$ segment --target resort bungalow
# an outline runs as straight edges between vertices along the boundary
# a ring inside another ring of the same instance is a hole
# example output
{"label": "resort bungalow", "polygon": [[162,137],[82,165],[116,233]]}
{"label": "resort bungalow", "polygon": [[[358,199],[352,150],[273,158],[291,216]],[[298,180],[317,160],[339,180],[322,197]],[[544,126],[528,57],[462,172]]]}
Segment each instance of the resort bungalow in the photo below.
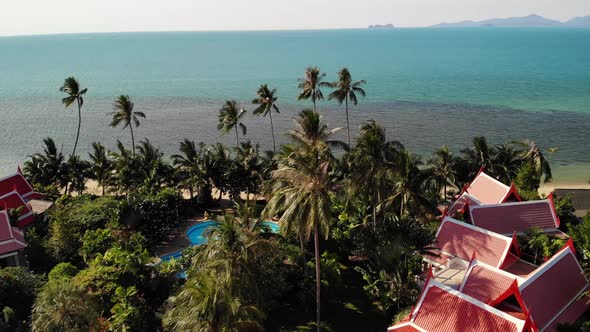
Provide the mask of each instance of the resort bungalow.
{"label": "resort bungalow", "polygon": [[555,207],[552,193],[547,199],[519,202],[513,202],[501,204],[485,205],[473,205],[469,207],[469,219],[472,224],[478,227],[501,234],[509,236],[516,232],[521,235],[533,227],[538,228],[547,233],[551,233],[566,237],[562,232],[558,230],[560,223]]}
{"label": "resort bungalow", "polygon": [[445,216],[436,234],[436,242],[432,245],[440,249],[435,250],[439,257],[424,255],[424,261],[434,268],[434,279],[452,288],[458,288],[462,281],[468,268],[470,261],[474,254],[483,262],[497,268],[505,268],[519,262],[520,252],[515,235],[507,237]]}
{"label": "resort bungalow", "polygon": [[493,307],[468,295],[436,281],[433,277],[429,276],[416,306],[406,320],[389,328],[389,332],[442,332],[457,331],[474,332],[479,331],[485,332],[493,331],[512,332],[533,331],[527,323],[528,317],[517,317]]}
{"label": "resort bungalow", "polygon": [[31,224],[35,219],[34,215],[44,213],[53,203],[42,199],[45,195],[35,192],[30,184],[21,173],[19,167],[18,172],[0,179],[0,210],[20,209],[17,226],[22,228]]}
{"label": "resort bungalow", "polygon": [[521,199],[514,184],[507,186],[494,178],[486,174],[482,167],[475,178],[470,184],[466,184],[458,195],[456,200],[445,213],[454,218],[467,213],[470,206],[497,204],[501,204],[506,202],[521,201]]}
{"label": "resort bungalow", "polygon": [[18,266],[23,265],[24,259],[19,252],[27,246],[23,235],[19,228],[15,227],[11,227],[8,215],[6,211],[0,211],[0,267],[11,266]]}

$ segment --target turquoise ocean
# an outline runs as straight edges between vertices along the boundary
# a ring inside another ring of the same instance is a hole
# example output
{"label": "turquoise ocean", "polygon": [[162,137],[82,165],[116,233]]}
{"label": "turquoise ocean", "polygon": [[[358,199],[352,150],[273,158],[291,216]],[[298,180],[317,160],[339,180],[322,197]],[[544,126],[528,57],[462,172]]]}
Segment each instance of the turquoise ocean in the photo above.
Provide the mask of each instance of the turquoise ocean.
{"label": "turquoise ocean", "polygon": [[[456,151],[468,145],[474,136],[485,135],[494,144],[528,137],[544,148],[559,148],[558,152],[549,155],[558,182],[586,182],[590,177],[590,29],[539,28],[418,29],[226,32],[115,33],[6,37],[0,39],[0,175],[10,173],[31,154],[40,150],[43,137],[52,136],[66,154],[72,150],[77,122],[75,109],[64,109],[58,89],[66,76],[74,75],[89,90],[85,99],[80,148],[89,151],[91,142],[100,141],[113,148],[117,139],[129,144],[129,130],[108,127],[112,102],[116,95],[129,94],[135,102],[135,108],[148,114],[136,134],[139,139],[146,137],[167,153],[175,153],[184,137],[197,141],[233,143],[233,136],[221,136],[216,129],[218,111],[225,99],[237,99],[248,111],[253,109],[249,102],[262,82],[277,88],[281,113],[276,119],[277,133],[289,129],[296,112],[312,104],[297,101],[297,81],[307,66],[318,65],[333,81],[339,68],[347,66],[356,80],[365,79],[367,96],[351,109],[352,126],[357,129],[364,120],[375,119],[386,127],[389,140],[399,140],[415,153],[425,156],[444,144]],[[247,138],[267,149],[271,148],[268,118],[256,118],[250,113],[246,120],[248,128]],[[345,126],[344,109],[332,101],[319,102],[319,109],[331,127]],[[285,143],[285,136],[277,135]]]}

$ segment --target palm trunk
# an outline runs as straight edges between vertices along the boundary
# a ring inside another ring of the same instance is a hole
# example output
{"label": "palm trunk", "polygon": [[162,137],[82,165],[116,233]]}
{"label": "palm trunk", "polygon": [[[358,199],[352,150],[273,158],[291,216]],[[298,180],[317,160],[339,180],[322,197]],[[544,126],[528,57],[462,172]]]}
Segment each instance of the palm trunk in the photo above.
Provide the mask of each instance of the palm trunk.
{"label": "palm trunk", "polygon": [[313,108],[314,112],[317,112],[316,107],[316,103],[315,99],[311,101],[313,102]]}
{"label": "palm trunk", "polygon": [[349,118],[348,101],[348,96],[346,96],[345,101],[346,118],[347,126],[347,130],[348,146],[350,149],[351,140],[350,135]]}
{"label": "palm trunk", "polygon": [[302,232],[298,232],[300,233],[299,236],[300,247],[302,255],[302,259],[303,263],[302,267],[304,271],[305,277],[307,277],[307,269],[306,265],[307,261],[306,259],[305,244],[304,234]]}
{"label": "palm trunk", "polygon": [[77,133],[75,143],[72,154],[72,156],[75,155],[79,138],[80,131],[81,125],[81,108],[80,101],[81,100],[77,99],[78,113],[78,122]]}
{"label": "palm trunk", "polygon": [[104,196],[105,194],[105,185],[103,184],[101,184],[102,189],[102,193],[101,196]]}
{"label": "palm trunk", "polygon": [[276,152],[276,147],[275,140],[274,129],[272,115],[272,108],[269,112],[270,119],[271,125],[271,131],[273,143],[273,152],[277,153]]}
{"label": "palm trunk", "polygon": [[134,135],[132,127],[132,126],[131,122],[129,126],[130,127],[132,143],[132,149],[133,157],[135,157],[135,148],[134,139]]}
{"label": "palm trunk", "polygon": [[315,251],[316,285],[316,304],[317,326],[317,332],[320,332],[321,328],[320,323],[321,325],[321,321],[320,314],[321,313],[320,306],[320,289],[321,285],[320,274],[320,264],[319,241],[319,234],[318,223],[316,222],[314,226],[314,233]]}

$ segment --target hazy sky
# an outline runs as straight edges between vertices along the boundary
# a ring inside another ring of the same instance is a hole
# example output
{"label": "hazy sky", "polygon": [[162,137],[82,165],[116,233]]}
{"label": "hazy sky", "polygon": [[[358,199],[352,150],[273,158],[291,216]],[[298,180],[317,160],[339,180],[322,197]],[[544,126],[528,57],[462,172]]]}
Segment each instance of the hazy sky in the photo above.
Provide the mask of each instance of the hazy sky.
{"label": "hazy sky", "polygon": [[121,31],[215,30],[303,29],[344,28],[365,27],[370,24],[392,23],[401,27],[432,25],[443,21],[478,20],[497,17],[524,16],[534,13],[553,19],[565,20],[577,16],[590,15],[590,0],[15,0],[0,0],[0,35]]}

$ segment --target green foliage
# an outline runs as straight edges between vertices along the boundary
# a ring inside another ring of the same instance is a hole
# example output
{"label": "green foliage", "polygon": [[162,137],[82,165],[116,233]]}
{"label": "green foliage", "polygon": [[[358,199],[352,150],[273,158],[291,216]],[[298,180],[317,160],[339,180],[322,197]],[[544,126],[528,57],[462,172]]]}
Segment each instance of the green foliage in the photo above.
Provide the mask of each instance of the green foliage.
{"label": "green foliage", "polygon": [[523,256],[524,258],[528,258],[532,263],[539,265],[546,259],[551,257],[565,245],[565,241],[550,234],[546,234],[538,228],[533,227],[522,236],[518,236],[519,245],[522,250]]}
{"label": "green foliage", "polygon": [[555,197],[554,201],[556,212],[560,220],[561,224],[567,226],[572,224],[576,224],[579,222],[579,218],[574,214],[575,210],[573,204],[572,197],[573,196],[569,195],[564,197]]}
{"label": "green foliage", "polygon": [[94,199],[95,198],[85,195],[74,197],[65,197],[57,201],[52,209],[48,211],[48,215],[50,226],[49,237],[45,244],[47,250],[54,258],[58,262],[63,262],[68,261],[77,265],[81,264],[80,250],[84,233],[89,230],[95,230],[100,228],[104,228],[109,224],[117,224],[119,213],[119,202],[113,197],[106,196]]}
{"label": "green foliage", "polygon": [[172,189],[165,189],[155,194],[147,192],[137,192],[131,193],[127,200],[121,203],[121,223],[126,228],[140,232],[147,239],[149,244],[154,244],[161,240],[168,232],[179,224],[181,219],[181,210],[182,196],[176,191]]}
{"label": "green foliage", "polygon": [[[21,267],[7,267],[5,268],[0,268],[0,310],[11,318],[12,324],[23,324],[30,318],[31,309],[37,295],[44,283],[44,277],[34,274]],[[6,324],[9,321],[4,320]]]}
{"label": "green foliage", "polygon": [[572,238],[578,254],[581,258],[582,264],[586,267],[590,267],[590,214],[585,215],[580,223],[572,223],[568,224],[569,234]]}
{"label": "green foliage", "polygon": [[110,248],[111,248],[115,240],[110,229],[97,229],[95,230],[89,230],[85,232],[82,241],[82,245],[79,252],[85,262],[87,262],[95,258],[97,254],[103,254]]}
{"label": "green foliage", "polygon": [[66,262],[63,262],[56,265],[50,272],[48,276],[48,282],[58,282],[62,280],[68,281],[72,278],[78,273],[78,269],[70,263]]}
{"label": "green foliage", "polygon": [[526,200],[530,200],[539,199],[538,190],[540,185],[541,177],[536,173],[534,165],[530,162],[525,162],[519,167],[515,180],[515,184],[519,191],[521,197]]}
{"label": "green foliage", "polygon": [[36,300],[33,308],[32,319],[32,332],[52,332],[67,331],[78,332],[90,331],[98,325],[99,312],[93,297],[88,294],[84,288],[79,287],[64,279],[57,279],[57,280],[46,284]]}

